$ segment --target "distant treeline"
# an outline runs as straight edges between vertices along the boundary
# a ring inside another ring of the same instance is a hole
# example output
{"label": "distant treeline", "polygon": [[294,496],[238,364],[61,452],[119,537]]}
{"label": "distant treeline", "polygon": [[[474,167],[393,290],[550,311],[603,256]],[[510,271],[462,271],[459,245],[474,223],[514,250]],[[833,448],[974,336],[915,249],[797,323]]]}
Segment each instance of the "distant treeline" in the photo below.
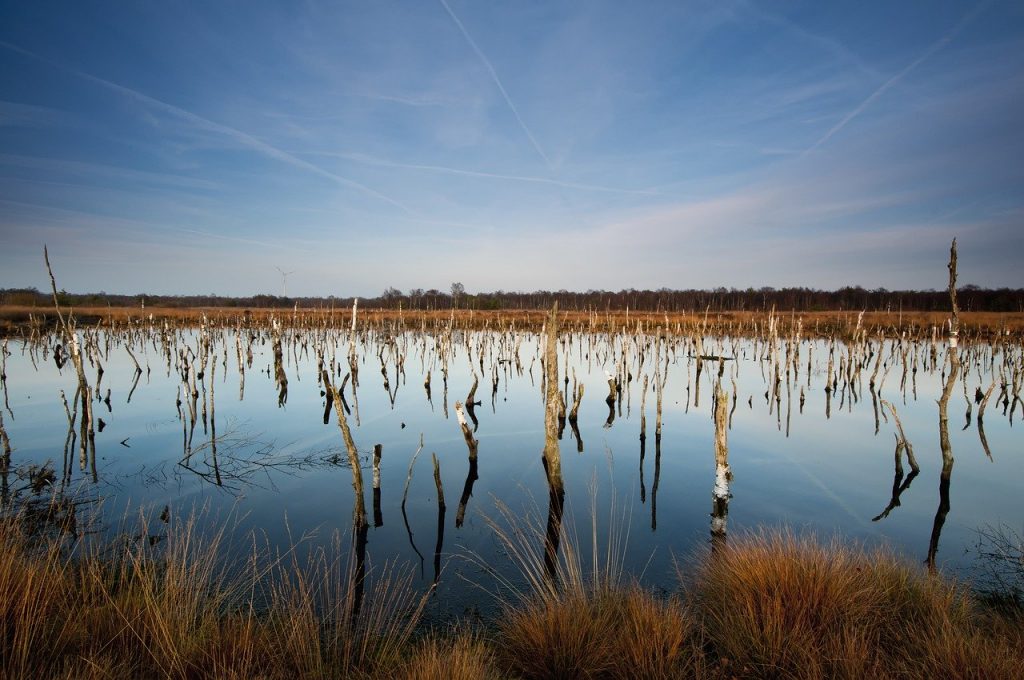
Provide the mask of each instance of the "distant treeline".
{"label": "distant treeline", "polygon": [[[555,291],[467,293],[461,284],[455,282],[449,291],[413,289],[405,293],[390,287],[376,298],[360,298],[360,306],[375,308],[430,310],[460,309],[493,310],[545,309],[557,301],[564,310],[624,310],[678,312],[711,309],[717,311],[765,311],[771,309],[809,311],[857,310],[880,311],[946,311],[950,305],[947,291],[890,291],[882,288],[869,290],[859,287],[846,287],[831,291],[806,288],[781,288],[690,290],[637,290],[572,292],[564,290]],[[88,293],[82,294],[61,291],[57,297],[64,306],[170,307],[181,308],[208,307],[231,307],[243,309],[286,308],[338,308],[351,306],[353,297],[288,297],[265,294],[243,297],[230,297],[214,295],[168,295]],[[1004,312],[1024,312],[1024,289],[986,289],[968,284],[957,291],[960,308],[965,311]],[[52,306],[52,296],[32,288],[22,289],[0,289],[0,304],[43,307]]]}

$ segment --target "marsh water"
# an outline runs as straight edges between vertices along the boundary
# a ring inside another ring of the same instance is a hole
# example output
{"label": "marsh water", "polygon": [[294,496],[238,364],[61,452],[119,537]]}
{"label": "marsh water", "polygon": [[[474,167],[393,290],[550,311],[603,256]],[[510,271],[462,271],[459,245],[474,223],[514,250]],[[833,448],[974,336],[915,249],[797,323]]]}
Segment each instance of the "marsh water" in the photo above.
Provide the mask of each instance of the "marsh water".
{"label": "marsh water", "polygon": [[[441,619],[490,610],[496,575],[515,580],[515,568],[491,524],[515,516],[543,527],[549,487],[541,455],[544,444],[543,335],[535,332],[369,329],[349,337],[347,331],[268,328],[177,329],[143,322],[123,331],[80,330],[95,430],[93,451],[83,440],[77,376],[58,333],[7,340],[4,426],[12,449],[2,494],[11,506],[62,495],[75,517],[63,530],[114,535],[145,515],[152,541],[159,542],[163,518],[199,511],[202,522],[242,536],[255,529],[271,546],[317,545],[353,535],[353,480],[339,426],[321,383],[322,367],[339,389],[364,474],[368,512],[367,565],[406,564],[418,589],[438,585],[427,610]],[[717,382],[729,398],[728,444],[731,472],[726,527],[729,538],[768,525],[890,548],[907,558],[967,579],[975,573],[978,528],[1006,524],[1018,528],[1024,509],[1020,385],[1021,347],[1010,344],[971,344],[951,350],[946,343],[865,333],[858,342],[671,334],[640,328],[613,334],[569,329],[558,337],[559,388],[571,409],[578,384],[585,388],[575,425],[566,425],[559,436],[565,490],[564,541],[575,535],[588,555],[593,516],[600,542],[619,534],[624,570],[653,588],[676,588],[676,563],[710,544],[715,468],[713,402]],[[477,444],[474,464],[455,412],[455,401],[465,402],[475,380],[479,381],[467,423]],[[894,459],[898,433],[894,409],[920,469]],[[447,509],[440,518],[431,454],[436,454]],[[948,452],[940,441],[940,406],[947,390]],[[374,445],[380,445],[379,492],[372,490]],[[609,377],[618,378],[619,390],[609,402]],[[952,350],[961,361],[951,383]]]}

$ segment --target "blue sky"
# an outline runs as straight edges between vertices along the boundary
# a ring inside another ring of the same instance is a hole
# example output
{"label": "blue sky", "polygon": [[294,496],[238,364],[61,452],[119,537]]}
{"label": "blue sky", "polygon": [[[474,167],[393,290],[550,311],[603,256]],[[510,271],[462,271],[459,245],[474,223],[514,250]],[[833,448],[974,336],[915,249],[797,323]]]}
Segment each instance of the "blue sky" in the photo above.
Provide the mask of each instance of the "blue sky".
{"label": "blue sky", "polygon": [[469,291],[776,286],[944,288],[949,240],[959,236],[961,283],[1024,287],[1024,5],[1017,0],[894,2],[473,2],[466,0],[407,2],[19,2],[0,0],[0,287],[48,286],[41,251],[46,242],[61,286],[74,291],[247,294],[282,291],[278,267],[290,272],[289,295],[378,295],[386,286],[446,289],[461,280]]}

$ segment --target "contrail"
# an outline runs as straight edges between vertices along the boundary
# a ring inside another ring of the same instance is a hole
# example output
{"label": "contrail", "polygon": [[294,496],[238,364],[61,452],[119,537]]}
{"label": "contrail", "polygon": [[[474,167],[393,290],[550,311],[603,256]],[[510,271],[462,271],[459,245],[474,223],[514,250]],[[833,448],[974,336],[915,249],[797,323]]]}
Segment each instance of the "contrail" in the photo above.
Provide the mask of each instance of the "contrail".
{"label": "contrail", "polygon": [[859,115],[875,101],[921,64],[945,47],[986,7],[991,4],[991,0],[979,4],[970,12],[950,31],[926,49],[921,55],[902,70],[885,82],[806,150],[804,154],[808,153],[821,146]]}
{"label": "contrail", "polygon": [[368,156],[360,154],[323,152],[323,155],[341,158],[371,165],[417,170],[483,178],[496,179],[551,185],[558,187],[588,191],[634,195],[660,195],[657,191],[646,189],[625,189],[565,181],[540,177],[504,174],[424,164],[416,164],[397,162]]}
{"label": "contrail", "polygon": [[521,128],[528,138],[534,149],[543,160],[546,166],[550,168],[551,164],[549,159],[520,115],[491,63],[470,35],[460,20],[444,0],[439,1],[459,29],[465,39],[489,72],[493,80]]}
{"label": "contrail", "polygon": [[151,107],[185,120],[200,128],[221,134],[248,148],[258,151],[266,156],[325,177],[343,186],[355,189],[394,206],[411,215],[410,210],[400,202],[357,182],[326,170],[279,149],[242,131],[210,120],[186,110],[127,87],[85,72],[70,68],[39,55],[4,41],[0,41],[0,46],[36,59],[61,69]]}
{"label": "contrail", "polygon": [[784,16],[771,13],[744,0],[741,4],[745,10],[763,21],[782,27],[800,36],[807,41],[814,44],[843,61],[851,63],[864,73],[873,77],[879,77],[879,72],[865,63],[861,57],[845,46],[842,42],[827,36],[814,33]]}

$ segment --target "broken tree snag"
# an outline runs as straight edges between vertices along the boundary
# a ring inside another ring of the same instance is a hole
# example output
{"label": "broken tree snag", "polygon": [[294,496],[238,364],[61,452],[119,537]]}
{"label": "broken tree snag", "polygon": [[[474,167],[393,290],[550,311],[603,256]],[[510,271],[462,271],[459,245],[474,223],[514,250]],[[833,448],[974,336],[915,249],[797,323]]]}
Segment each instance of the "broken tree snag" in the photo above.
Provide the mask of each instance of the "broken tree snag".
{"label": "broken tree snag", "polygon": [[[474,372],[473,376],[474,380],[466,399],[465,408],[473,424],[473,432],[477,430],[479,423],[478,419],[475,414],[475,407],[481,403],[475,400],[475,396],[478,385],[478,375]],[[466,431],[465,419],[463,415],[458,412],[458,402],[456,402],[457,415],[465,433]]]}
{"label": "broken tree snag", "polygon": [[902,455],[905,445],[898,435],[894,434],[896,442],[894,457],[894,478],[891,499],[886,508],[878,515],[871,520],[876,522],[887,517],[893,509],[900,506],[900,498],[903,492],[907,490],[910,486],[915,477],[919,474],[919,470],[912,470],[909,476],[904,480],[904,472],[902,464]]}
{"label": "broken tree snag", "polygon": [[[329,423],[329,415],[333,409],[334,391],[330,389],[325,385],[323,391],[325,398],[325,406],[323,414],[323,424],[326,425]],[[344,384],[341,388],[344,389]]]}
{"label": "broken tree snag", "polygon": [[982,397],[980,401],[977,418],[977,423],[980,439],[986,455],[991,462],[993,459],[984,430],[984,413],[988,402],[993,392],[996,385],[996,381],[994,377],[989,387]]}
{"label": "broken tree snag", "polygon": [[577,452],[580,453],[584,452],[584,447],[578,425],[576,421],[570,420],[569,422],[571,430],[572,436],[575,437],[577,444]]}
{"label": "broken tree snag", "polygon": [[646,440],[646,420],[645,407],[649,378],[646,373],[643,378],[642,386],[640,420],[640,441],[643,442]]}
{"label": "broken tree snag", "polygon": [[558,440],[558,416],[561,403],[558,384],[557,345],[558,327],[556,302],[548,318],[545,357],[545,441],[543,456],[549,481],[552,487],[562,488],[560,452]]}
{"label": "broken tree snag", "polygon": [[[352,593],[349,616],[349,624],[353,629],[357,625],[363,602],[365,590],[366,564],[366,551],[368,539],[368,526],[364,519],[360,523],[358,509],[354,509],[353,520],[353,536],[354,568],[350,578],[349,588]],[[356,499],[357,503],[361,500],[361,496]]]}
{"label": "broken tree snag", "polygon": [[[558,556],[560,544],[560,537],[563,520],[565,493],[560,478],[556,486],[549,470],[548,476],[549,482],[549,504],[545,528],[544,557],[545,572],[548,578],[548,586],[554,589],[557,585],[558,573]],[[547,471],[547,460],[544,465]]]}
{"label": "broken tree snag", "polygon": [[478,477],[477,466],[477,453],[478,441],[474,439],[466,421],[461,403],[456,402],[454,407],[461,430],[467,445],[469,467],[463,491],[458,506],[455,523],[456,528],[461,528],[463,524],[468,501],[472,494],[473,486]]}
{"label": "broken tree snag", "polygon": [[948,430],[948,403],[954,389],[959,374],[960,364],[958,353],[955,347],[951,347],[950,355],[951,367],[939,403],[939,424],[940,446],[942,457],[939,491],[940,500],[933,523],[926,562],[929,572],[934,573],[936,569],[936,557],[940,535],[950,508],[949,487],[954,460]]}
{"label": "broken tree snag", "polygon": [[616,398],[618,390],[618,384],[615,376],[605,370],[605,374],[609,385],[609,393],[605,401],[609,409],[609,413],[604,426],[606,429],[611,427],[615,418],[615,410]]}
{"label": "broken tree snag", "polygon": [[[722,386],[720,381],[716,386],[716,393],[714,419],[715,429],[715,456],[716,468],[725,468],[728,472],[728,445],[727,441],[728,419],[728,395]],[[731,479],[731,471],[728,475]]]}
{"label": "broken tree snag", "polygon": [[954,461],[948,428],[948,405],[960,372],[961,364],[957,343],[959,330],[958,309],[955,286],[957,274],[956,240],[954,238],[951,248],[949,265],[949,290],[951,306],[951,316],[949,322],[949,351],[950,369],[938,404],[939,418],[939,433],[942,462],[939,491],[940,500],[933,523],[926,562],[929,572],[935,573],[936,567],[936,558],[940,535],[950,508],[949,487]]}
{"label": "broken tree snag", "polygon": [[278,320],[274,318],[273,323],[273,341],[272,346],[274,361],[275,382],[278,389],[278,402],[279,408],[286,404],[288,396],[288,379],[285,372],[282,346],[281,339],[281,327]]}
{"label": "broken tree snag", "polygon": [[437,458],[436,453],[432,453],[433,469],[434,478],[437,494],[438,512],[437,535],[433,562],[434,570],[434,576],[433,583],[436,587],[439,579],[441,563],[441,555],[443,547],[444,525],[444,520],[446,512],[446,507],[440,471],[439,462]]}
{"label": "broken tree snag", "polygon": [[329,375],[325,369],[322,373],[322,378],[325,390],[333,391],[333,403],[335,412],[346,448],[352,475],[355,494],[354,511],[354,526],[358,529],[367,527],[365,507],[363,481],[357,448],[352,437],[342,405],[342,398],[332,383]]}
{"label": "broken tree snag", "polygon": [[466,420],[463,405],[457,401],[454,406],[457,419],[465,441],[467,445],[469,460],[475,460],[477,456],[478,446],[478,441],[474,438]]}
{"label": "broken tree snag", "polygon": [[612,405],[615,403],[618,391],[618,383],[616,377],[606,370],[605,373],[609,388],[609,393],[605,400],[607,404]]}
{"label": "broken tree snag", "polygon": [[716,384],[714,412],[715,436],[714,447],[715,451],[716,473],[715,483],[713,489],[713,500],[711,520],[712,551],[723,545],[726,538],[729,495],[729,484],[732,478],[732,474],[728,462],[728,446],[727,441],[728,419],[728,397],[719,380]]}
{"label": "broken tree snag", "polygon": [[578,412],[584,392],[584,387],[583,383],[579,383],[577,386],[575,391],[573,404],[568,417],[569,421],[574,424],[577,422],[578,416]]}
{"label": "broken tree snag", "polygon": [[382,512],[381,507],[381,477],[380,468],[382,453],[382,444],[375,444],[373,449],[372,476],[373,511],[374,519],[374,527],[379,527],[383,526]]}
{"label": "broken tree snag", "polygon": [[341,384],[332,394],[336,394],[341,400],[343,408],[346,414],[351,415],[351,411],[345,399],[344,394],[345,388],[350,379],[350,373],[346,373],[343,378]]}
{"label": "broken tree snag", "polygon": [[564,502],[564,486],[562,477],[558,432],[559,409],[565,407],[558,384],[557,352],[558,336],[558,321],[557,316],[558,306],[556,302],[553,306],[546,325],[546,336],[544,363],[545,375],[545,445],[542,459],[548,481],[549,503],[545,534],[544,557],[545,569],[552,585],[557,581],[557,567]]}
{"label": "broken tree snag", "polygon": [[951,350],[957,348],[959,332],[959,311],[956,294],[957,264],[957,256],[956,239],[954,238],[951,245],[950,254],[950,260],[947,266],[949,271],[949,284],[948,288],[951,302],[951,316],[949,320],[949,342]]}
{"label": "broken tree snag", "polygon": [[352,316],[349,341],[349,354],[350,362],[355,359],[356,332],[358,299],[359,298],[354,298],[352,310]]}
{"label": "broken tree snag", "polygon": [[[55,280],[48,258],[48,250],[44,244],[44,259],[50,279],[53,299],[56,312],[58,316],[78,379],[78,388],[81,395],[82,415],[81,422],[81,433],[79,437],[79,447],[80,461],[83,469],[90,454],[95,467],[95,437],[93,408],[89,397],[90,390],[85,372],[81,348],[73,318],[70,314],[66,320],[60,308]],[[94,481],[96,481],[96,476],[94,471]]]}
{"label": "broken tree snag", "polygon": [[469,499],[472,495],[474,482],[478,479],[477,462],[476,458],[469,459],[469,468],[457,511],[455,523],[456,528],[460,528],[463,526],[467,504]]}
{"label": "broken tree snag", "polygon": [[884,399],[879,401],[883,408],[888,408],[896,424],[899,440],[903,445],[906,452],[907,458],[912,470],[919,473],[920,469],[915,457],[912,445],[906,437],[903,429],[901,421],[893,405]]}

